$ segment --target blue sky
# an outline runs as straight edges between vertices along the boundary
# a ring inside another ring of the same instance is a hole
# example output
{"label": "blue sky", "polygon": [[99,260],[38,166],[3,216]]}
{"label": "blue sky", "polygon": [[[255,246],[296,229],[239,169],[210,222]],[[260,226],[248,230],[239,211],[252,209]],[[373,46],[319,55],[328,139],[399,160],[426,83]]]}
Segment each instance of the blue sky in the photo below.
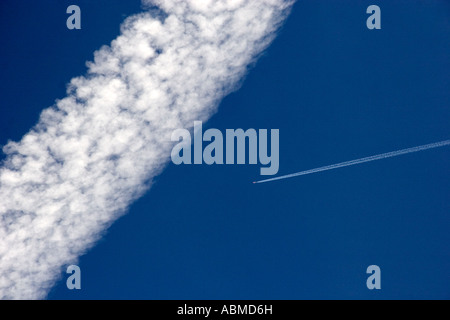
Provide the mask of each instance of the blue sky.
{"label": "blue sky", "polygon": [[[49,299],[449,299],[450,237],[448,147],[424,152],[292,179],[257,185],[250,183],[259,179],[259,165],[169,165],[146,195],[133,204],[126,215],[116,221],[96,246],[79,259],[82,272],[82,289],[70,291],[65,286],[65,273],[49,295]],[[299,0],[277,38],[248,74],[241,88],[224,99],[217,113],[204,126],[208,128],[280,129],[280,175],[380,153],[449,139],[450,95],[450,4],[445,0],[421,1],[327,1]],[[0,4],[0,31],[3,44],[0,51],[2,104],[0,122],[0,144],[19,139],[36,123],[40,112],[64,96],[67,81],[86,72],[85,63],[101,45],[107,44],[119,34],[119,26],[125,17],[140,11],[140,1],[103,0],[89,1],[45,1],[3,0]],[[82,30],[67,30],[65,9],[71,4],[78,4],[82,11]],[[372,4],[380,5],[382,15],[382,30],[367,30],[365,9]],[[369,291],[366,286],[366,268],[373,264],[381,267],[382,290]]]}

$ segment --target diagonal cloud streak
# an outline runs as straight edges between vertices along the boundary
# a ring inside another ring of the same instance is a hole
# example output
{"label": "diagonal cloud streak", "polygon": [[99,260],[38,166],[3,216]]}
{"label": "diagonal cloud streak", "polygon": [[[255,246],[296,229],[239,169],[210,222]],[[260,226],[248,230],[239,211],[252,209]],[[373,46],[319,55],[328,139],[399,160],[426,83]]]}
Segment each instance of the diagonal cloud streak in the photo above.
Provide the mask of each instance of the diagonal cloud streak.
{"label": "diagonal cloud streak", "polygon": [[172,145],[170,137],[174,128],[191,128],[194,120],[206,121],[216,110],[219,102],[224,96],[238,87],[248,68],[271,42],[293,4],[293,0],[143,0],[152,10],[128,18],[121,27],[121,35],[112,42],[95,53],[94,62],[88,64],[87,76],[71,79],[66,97],[42,112],[39,123],[18,142],[9,142],[3,149],[7,157],[0,171],[0,299],[37,299],[44,298],[61,273],[63,266],[73,262],[95,243],[112,222],[126,212],[127,207],[150,187],[153,179],[168,162]]}

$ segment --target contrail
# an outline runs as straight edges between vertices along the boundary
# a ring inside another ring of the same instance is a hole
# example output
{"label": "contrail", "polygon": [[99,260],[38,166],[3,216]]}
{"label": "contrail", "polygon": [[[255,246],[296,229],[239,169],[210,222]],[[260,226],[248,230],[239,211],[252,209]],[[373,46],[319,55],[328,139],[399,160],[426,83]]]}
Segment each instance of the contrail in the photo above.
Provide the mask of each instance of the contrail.
{"label": "contrail", "polygon": [[331,170],[343,167],[350,166],[383,159],[426,150],[445,146],[450,145],[450,140],[443,141],[420,146],[404,149],[372,156],[362,158],[331,165],[321,167],[300,172],[281,176],[273,178],[252,182],[255,183],[262,183],[290,178],[319,172],[324,171]]}
{"label": "contrail", "polygon": [[94,62],[88,64],[88,75],[72,79],[68,87],[67,96],[42,112],[38,124],[18,142],[9,142],[3,149],[7,156],[0,169],[0,299],[31,299],[44,298],[67,265],[73,263],[95,243],[115,220],[126,212],[131,203],[148,190],[154,179],[170,160],[171,134],[177,128],[192,128],[194,120],[205,121],[215,112],[221,99],[240,85],[248,69],[268,46],[293,5],[292,0],[143,0],[151,10],[128,18],[121,27],[121,35],[109,45],[94,53]]}

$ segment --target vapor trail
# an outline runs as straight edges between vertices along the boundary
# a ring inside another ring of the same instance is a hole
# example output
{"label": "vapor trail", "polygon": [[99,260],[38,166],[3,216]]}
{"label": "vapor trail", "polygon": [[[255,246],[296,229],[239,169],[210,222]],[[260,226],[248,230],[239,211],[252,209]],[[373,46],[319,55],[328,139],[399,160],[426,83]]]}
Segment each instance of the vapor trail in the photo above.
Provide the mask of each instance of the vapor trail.
{"label": "vapor trail", "polygon": [[447,141],[443,141],[420,146],[409,148],[391,152],[381,154],[358,159],[331,165],[321,167],[300,172],[281,176],[273,178],[257,181],[253,183],[262,183],[290,178],[298,176],[306,175],[323,171],[331,170],[343,167],[355,165],[387,158],[394,157],[406,154],[422,151],[429,149],[450,145],[450,140],[445,140]]}
{"label": "vapor trail", "polygon": [[145,192],[170,159],[171,133],[177,128],[192,128],[194,120],[205,121],[216,111],[219,102],[227,94],[238,87],[248,68],[271,42],[293,4],[292,0],[144,0],[151,10],[128,18],[121,28],[121,35],[112,42],[95,53],[93,62],[88,64],[88,75],[72,79],[66,97],[42,112],[39,123],[18,142],[9,142],[2,150],[8,155],[0,170],[0,299],[30,299],[43,298],[67,265],[76,262],[77,258],[88,250],[116,218],[125,213],[130,204]]}

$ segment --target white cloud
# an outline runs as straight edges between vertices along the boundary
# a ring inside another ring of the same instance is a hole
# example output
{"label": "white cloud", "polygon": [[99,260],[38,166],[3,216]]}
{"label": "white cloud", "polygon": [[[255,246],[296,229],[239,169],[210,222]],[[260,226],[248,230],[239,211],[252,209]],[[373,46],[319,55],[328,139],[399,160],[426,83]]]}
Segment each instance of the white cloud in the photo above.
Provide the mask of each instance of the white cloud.
{"label": "white cloud", "polygon": [[274,0],[218,0],[214,1],[194,0],[145,0],[145,4],[156,5],[165,12],[160,18],[152,11],[129,17],[122,26],[121,35],[109,45],[97,51],[86,76],[72,79],[66,97],[42,112],[39,122],[20,142],[10,142],[3,148],[8,157],[0,171],[0,299],[29,299],[44,298],[65,265],[72,263],[92,245],[115,219],[124,213],[129,205],[149,188],[154,177],[159,174],[168,161],[172,144],[170,140],[172,130],[192,126],[194,120],[206,121],[216,109],[221,98],[235,88],[246,72],[248,66],[268,46],[292,5],[292,1]]}

